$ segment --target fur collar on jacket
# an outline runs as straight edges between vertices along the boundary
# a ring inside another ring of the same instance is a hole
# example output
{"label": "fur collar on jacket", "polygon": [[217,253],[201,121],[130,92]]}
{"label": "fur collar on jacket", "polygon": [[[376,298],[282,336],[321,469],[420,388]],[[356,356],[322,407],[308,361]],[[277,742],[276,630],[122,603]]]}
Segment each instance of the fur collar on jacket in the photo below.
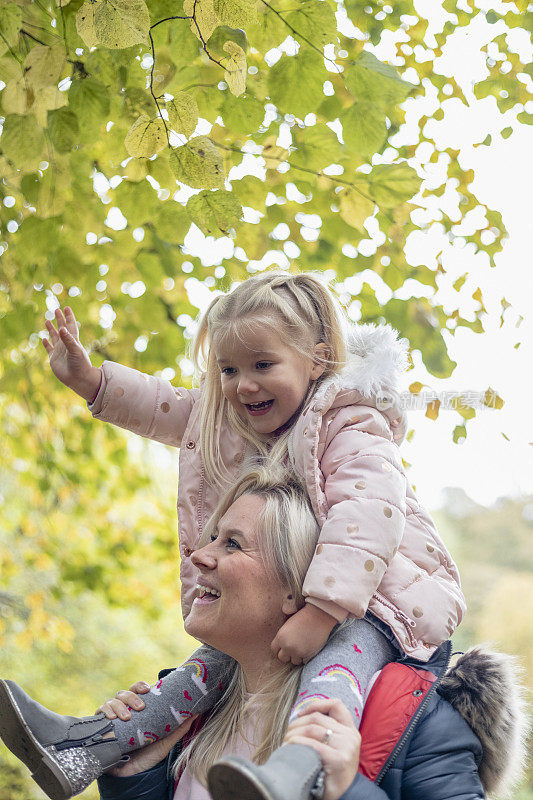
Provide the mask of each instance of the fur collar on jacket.
{"label": "fur collar on jacket", "polygon": [[408,343],[406,339],[399,339],[397,331],[387,324],[376,325],[369,323],[360,325],[350,324],[345,331],[348,354],[346,363],[340,372],[324,380],[318,387],[314,396],[314,409],[323,413],[332,407],[345,405],[346,403],[371,405],[383,412],[393,429],[394,440],[399,444],[403,439],[407,430],[407,419],[399,397],[400,380],[408,365]]}
{"label": "fur collar on jacket", "polygon": [[406,339],[399,339],[397,331],[387,324],[375,325],[369,322],[368,324],[350,325],[347,331],[348,360],[340,375],[342,384],[356,389],[369,398],[380,393],[398,391],[400,380],[408,365],[408,343]]}
{"label": "fur collar on jacket", "polygon": [[525,744],[529,729],[523,688],[518,684],[521,670],[514,658],[477,646],[467,651],[443,677],[438,691],[463,717],[481,742],[483,753],[479,774],[486,793],[490,795],[507,796],[521,776],[525,765],[526,751]]}

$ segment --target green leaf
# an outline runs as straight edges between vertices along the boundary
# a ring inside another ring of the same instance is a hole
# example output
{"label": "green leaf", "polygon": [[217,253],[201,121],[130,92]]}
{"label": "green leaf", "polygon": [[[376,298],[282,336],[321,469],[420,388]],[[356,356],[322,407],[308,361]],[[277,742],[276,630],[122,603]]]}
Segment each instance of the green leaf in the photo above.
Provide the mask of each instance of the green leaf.
{"label": "green leaf", "polygon": [[237,100],[232,93],[226,92],[224,100],[220,110],[225,126],[233,132],[237,134],[247,135],[255,132],[259,128],[263,121],[265,114],[264,104],[250,94],[242,95]]}
{"label": "green leaf", "polygon": [[64,155],[55,157],[53,162],[44,173],[40,181],[36,208],[38,216],[42,218],[47,218],[59,215],[63,212],[66,206],[72,200],[72,193],[71,186],[72,178],[68,156]]}
{"label": "green leaf", "polygon": [[268,189],[267,183],[256,176],[248,175],[243,178],[232,182],[232,190],[242,205],[258,209],[263,209],[265,205],[265,200]]}
{"label": "green leaf", "polygon": [[343,148],[336,135],[326,124],[318,124],[301,130],[295,127],[293,135],[293,144],[296,149],[290,154],[290,162],[318,171],[334,163],[338,163],[343,154]]}
{"label": "green leaf", "polygon": [[91,126],[95,123],[100,123],[102,117],[108,115],[110,108],[110,94],[108,89],[102,84],[96,80],[90,77],[80,79],[74,79],[68,92],[69,105],[71,109],[77,116],[82,125],[86,125]]}
{"label": "green leaf", "polygon": [[22,9],[14,3],[9,3],[2,6],[2,10],[0,16],[0,56],[7,52],[10,47],[14,47],[18,39],[20,29],[22,25]]}
{"label": "green leaf", "polygon": [[119,207],[122,212],[127,219],[130,226],[135,227],[141,225],[151,218],[155,210],[158,206],[157,195],[150,185],[146,180],[142,180],[138,183],[127,180],[123,180],[113,192],[111,199],[111,204]]}
{"label": "green leaf", "polygon": [[134,157],[142,157],[149,158],[154,155],[165,147],[167,143],[164,123],[162,119],[151,119],[145,115],[141,115],[134,123],[128,132],[125,139],[125,146],[128,153]]}
{"label": "green leaf", "polygon": [[517,116],[517,120],[522,123],[530,125],[533,124],[533,114],[523,111],[524,112],[520,112]]}
{"label": "green leaf", "polygon": [[370,185],[370,193],[377,204],[386,208],[392,208],[410,199],[420,188],[421,180],[414,169],[405,163],[398,164],[383,164],[374,166],[367,178]]}
{"label": "green leaf", "polygon": [[[351,226],[362,232],[364,231],[363,222],[374,212],[374,202],[355,190],[351,189],[345,189],[340,195],[340,214],[344,221]],[[368,186],[362,185],[361,190],[367,194],[369,190]]]}
{"label": "green leaf", "polygon": [[225,43],[223,49],[229,54],[229,58],[226,60],[224,77],[232,94],[237,97],[246,91],[246,78],[247,70],[246,57],[242,48],[234,42],[230,40]]}
{"label": "green leaf", "polygon": [[349,69],[345,72],[345,81],[348,88],[357,100],[374,104],[382,109],[386,109],[390,106],[400,103],[406,98],[413,86],[400,78],[396,70],[391,66],[380,61],[371,53],[364,50]]}
{"label": "green leaf", "polygon": [[337,41],[337,25],[334,11],[326,0],[300,0],[298,9],[286,15],[286,20],[300,35],[319,47]]}
{"label": "green leaf", "polygon": [[247,30],[247,35],[249,43],[261,52],[266,52],[282,43],[287,36],[287,28],[282,19],[261,3],[258,15],[258,22]]}
{"label": "green leaf", "polygon": [[66,107],[55,110],[49,111],[47,115],[47,126],[49,135],[53,145],[58,152],[63,153],[69,152],[78,142],[79,130],[79,125],[78,120],[74,112]]}
{"label": "green leaf", "polygon": [[13,164],[24,172],[33,172],[42,159],[42,152],[45,140],[44,133],[33,116],[9,115],[5,119],[2,134],[0,138],[0,146],[4,154]]}
{"label": "green leaf", "polygon": [[63,42],[50,47],[37,45],[31,49],[25,60],[25,75],[28,82],[35,92],[46,86],[57,84],[61,76],[66,63],[66,55]]}
{"label": "green leaf", "polygon": [[214,143],[207,136],[199,136],[193,138],[186,144],[173,150],[170,157],[171,168],[178,180],[194,188],[222,188],[224,184],[224,175],[222,157]]}
{"label": "green leaf", "polygon": [[268,90],[273,103],[283,112],[292,114],[303,119],[308,113],[316,110],[324,98],[322,88],[327,75],[321,55],[314,50],[301,48],[297,56],[283,56],[270,70],[268,77]]}
{"label": "green leaf", "polygon": [[187,202],[186,210],[192,222],[206,235],[227,235],[230,229],[236,227],[241,217],[242,211],[240,204],[233,193],[225,191],[219,191],[213,192],[203,191],[193,196]]}
{"label": "green leaf", "polygon": [[385,116],[378,106],[367,102],[357,102],[348,108],[340,117],[343,129],[343,137],[346,145],[351,153],[369,156],[380,151],[387,135],[387,129],[385,121]]}
{"label": "green leaf", "polygon": [[167,200],[158,210],[154,223],[155,229],[159,237],[164,240],[169,242],[182,244],[190,226],[190,220],[184,207],[179,203],[172,200]]}
{"label": "green leaf", "polygon": [[166,106],[168,112],[170,125],[177,132],[190,137],[194,131],[198,123],[198,118],[199,114],[196,100],[193,95],[185,92],[179,92],[174,95],[173,100],[169,101]]}
{"label": "green leaf", "polygon": [[191,29],[191,24],[188,24],[183,21],[176,21],[176,24],[171,25],[170,32],[170,41],[168,45],[169,52],[173,60],[177,67],[187,66],[194,62],[199,53],[200,47],[200,43],[197,34],[196,28]]}
{"label": "green leaf", "polygon": [[457,443],[461,440],[466,439],[467,433],[466,429],[464,425],[457,425],[454,429],[452,434],[454,443],[458,444]]}
{"label": "green leaf", "polygon": [[99,0],[93,4],[92,0],[86,0],[77,13],[76,21],[78,33],[89,48],[98,44],[110,48],[122,49],[137,44],[142,44],[147,41],[150,24],[150,19],[148,9],[144,0]]}
{"label": "green leaf", "polygon": [[213,5],[215,13],[221,23],[232,28],[246,29],[257,22],[257,0],[214,0]]}

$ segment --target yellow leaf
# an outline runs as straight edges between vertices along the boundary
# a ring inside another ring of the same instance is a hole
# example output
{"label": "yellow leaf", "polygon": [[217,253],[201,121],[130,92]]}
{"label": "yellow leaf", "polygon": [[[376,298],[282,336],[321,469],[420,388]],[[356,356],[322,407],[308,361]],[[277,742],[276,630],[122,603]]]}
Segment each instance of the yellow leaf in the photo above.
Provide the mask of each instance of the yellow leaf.
{"label": "yellow leaf", "polygon": [[426,416],[430,419],[435,420],[438,418],[440,406],[440,400],[435,400],[427,404]]}
{"label": "yellow leaf", "polygon": [[141,115],[133,124],[125,138],[125,147],[130,155],[136,157],[144,157],[149,158],[164,148],[167,143],[164,122],[160,119],[151,120],[147,115]]}
{"label": "yellow leaf", "polygon": [[181,133],[188,137],[192,135],[198,123],[199,112],[197,104],[193,95],[185,92],[179,92],[174,95],[173,100],[167,103],[166,107],[169,117],[169,121],[171,126],[176,132]]}
{"label": "yellow leaf", "polygon": [[34,92],[29,86],[24,76],[21,76],[8,82],[2,93],[2,107],[5,113],[24,114],[29,109],[33,102],[34,98]]}
{"label": "yellow leaf", "polygon": [[28,54],[25,61],[25,67],[26,71],[25,76],[30,87],[36,92],[46,86],[57,84],[61,76],[66,63],[66,56],[63,44],[59,43],[51,47],[36,45]]}
{"label": "yellow leaf", "polygon": [[47,121],[47,112],[50,110],[55,110],[66,105],[68,101],[68,96],[66,92],[62,92],[55,86],[47,86],[40,90],[36,96],[32,106],[31,110],[36,116],[38,120],[44,127]]}
{"label": "yellow leaf", "polygon": [[357,191],[351,189],[347,189],[340,194],[340,215],[346,223],[363,232],[363,222],[374,212],[374,202]]}
{"label": "yellow leaf", "polygon": [[125,173],[126,177],[131,181],[138,182],[144,179],[148,173],[148,163],[146,159],[132,158],[126,166]]}
{"label": "yellow leaf", "polygon": [[96,35],[94,18],[96,5],[88,0],[78,9],[76,16],[76,26],[78,34],[89,49],[93,48],[99,43]]}
{"label": "yellow leaf", "polygon": [[245,54],[241,47],[233,41],[229,40],[224,44],[223,48],[229,55],[225,68],[225,79],[231,92],[234,96],[238,96],[244,92],[246,87],[246,81],[247,67]]}
{"label": "yellow leaf", "polygon": [[503,399],[490,387],[486,390],[483,401],[483,404],[490,408],[500,409],[503,407],[504,403]]}
{"label": "yellow leaf", "polygon": [[486,310],[483,301],[482,295],[481,288],[477,288],[472,295],[472,298],[480,303],[481,309],[481,310],[485,312]]}
{"label": "yellow leaf", "polygon": [[184,0],[183,9],[185,14],[192,17],[194,12],[194,18],[190,22],[191,30],[197,38],[206,42],[220,22],[214,10],[213,0]]}
{"label": "yellow leaf", "polygon": [[94,18],[95,31],[99,44],[112,48],[126,48],[136,44],[146,43],[150,26],[150,18],[148,9],[144,0],[102,0],[96,7]]}
{"label": "yellow leaf", "polygon": [[87,0],[79,9],[76,16],[76,25],[78,33],[88,47],[93,47],[99,44],[109,48],[121,49],[146,42],[150,25],[150,19],[148,9],[144,0],[98,0],[94,2]]}
{"label": "yellow leaf", "polygon": [[224,187],[224,174],[222,158],[216,145],[206,136],[199,136],[193,138],[186,144],[173,150],[170,157],[171,169],[178,180],[194,188],[214,189]]}
{"label": "yellow leaf", "polygon": [[409,387],[409,391],[413,394],[419,394],[424,385],[420,382],[413,382]]}

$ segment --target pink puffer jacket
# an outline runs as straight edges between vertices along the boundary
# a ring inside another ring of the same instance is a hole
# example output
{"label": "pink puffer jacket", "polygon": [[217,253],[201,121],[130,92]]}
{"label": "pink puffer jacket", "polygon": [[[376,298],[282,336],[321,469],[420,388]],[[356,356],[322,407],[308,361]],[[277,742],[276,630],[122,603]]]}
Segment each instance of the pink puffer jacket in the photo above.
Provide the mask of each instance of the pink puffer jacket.
{"label": "pink puffer jacket", "polygon": [[[342,621],[349,615],[363,617],[367,608],[391,628],[403,652],[426,662],[437,646],[450,636],[461,620],[465,607],[458,572],[428,514],[419,504],[407,480],[398,446],[405,433],[405,418],[392,400],[405,360],[405,345],[389,326],[354,326],[350,339],[351,360],[341,374],[322,383],[293,428],[289,440],[289,455],[297,473],[305,479],[314,511],[321,526],[320,539],[304,583],[305,598]],[[111,362],[104,362],[102,386],[90,409],[93,416],[168,445],[180,447],[178,503],[183,615],[188,616],[198,573],[189,560],[205,524],[227,487],[213,487],[206,478],[199,449],[200,389],[175,389],[170,383]],[[220,432],[222,449],[229,476],[228,487],[241,473],[247,443],[226,422]]]}

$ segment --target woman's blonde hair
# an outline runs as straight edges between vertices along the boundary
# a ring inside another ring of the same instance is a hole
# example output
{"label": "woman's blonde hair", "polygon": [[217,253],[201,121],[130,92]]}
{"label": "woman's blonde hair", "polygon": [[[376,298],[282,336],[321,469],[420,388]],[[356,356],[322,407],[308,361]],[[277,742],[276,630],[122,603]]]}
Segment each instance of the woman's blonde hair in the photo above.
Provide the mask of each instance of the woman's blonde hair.
{"label": "woman's blonde hair", "polygon": [[[226,494],[206,526],[200,543],[209,541],[222,517],[233,503],[244,494],[254,494],[264,499],[264,506],[257,520],[259,533],[258,542],[265,565],[293,597],[299,608],[304,602],[302,587],[319,535],[319,528],[304,488],[294,474],[276,464],[268,463],[249,472]],[[198,779],[205,785],[209,768],[221,755],[227,745],[231,746],[237,735],[242,734],[241,723],[247,712],[247,691],[243,671],[236,661],[233,673],[228,677],[229,683],[222,697],[208,720],[194,739],[181,753],[176,763],[176,775],[187,765]],[[282,744],[290,712],[295,700],[301,668],[282,664],[274,675],[266,675],[260,697],[253,697],[253,714],[261,723],[259,743],[252,758],[258,763],[264,763],[271,753]]]}
{"label": "woman's blonde hair", "polygon": [[[201,453],[207,476],[213,483],[224,484],[227,477],[223,467],[224,461],[220,445],[220,433],[225,415],[234,429],[254,445],[259,453],[281,461],[285,459],[287,433],[278,437],[274,449],[268,447],[266,441],[254,432],[251,426],[237,414],[222,394],[220,372],[212,345],[215,338],[219,341],[228,335],[239,338],[246,330],[269,329],[277,334],[283,342],[311,360],[322,363],[324,370],[320,378],[311,383],[302,405],[306,404],[320,383],[341,369],[347,359],[342,312],[330,289],[316,277],[308,273],[293,274],[278,272],[269,272],[247,279],[227,294],[216,297],[205,312],[196,335],[193,347],[193,359],[198,370],[205,371],[201,412]],[[324,356],[317,357],[313,349],[320,343],[325,343]]]}

